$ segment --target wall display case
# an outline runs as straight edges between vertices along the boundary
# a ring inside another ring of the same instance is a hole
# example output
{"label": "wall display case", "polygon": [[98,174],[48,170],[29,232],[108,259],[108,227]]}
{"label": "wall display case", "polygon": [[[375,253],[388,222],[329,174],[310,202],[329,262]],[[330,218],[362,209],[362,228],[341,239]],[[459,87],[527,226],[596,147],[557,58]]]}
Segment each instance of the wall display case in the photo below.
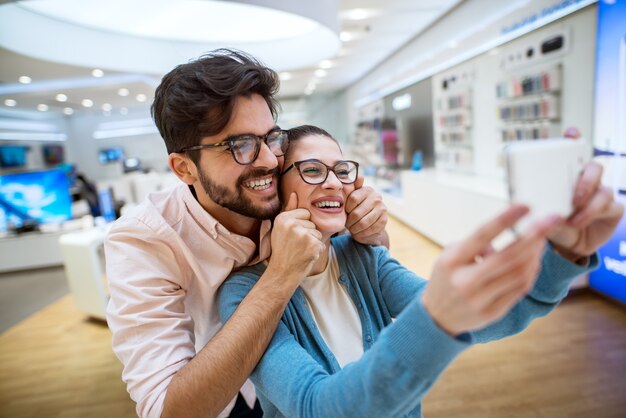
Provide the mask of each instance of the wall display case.
{"label": "wall display case", "polygon": [[498,99],[498,107],[497,111],[500,124],[500,138],[503,143],[524,139],[541,139],[560,136],[561,126],[560,94],[561,90],[561,65],[554,65],[534,73],[511,76],[496,85],[496,95]]}
{"label": "wall display case", "polygon": [[473,118],[472,109],[472,86],[473,77],[471,71],[462,69],[457,72],[445,75],[435,81],[434,107],[436,163],[437,167],[458,171],[468,172],[473,170],[474,160],[474,143],[472,135]]}

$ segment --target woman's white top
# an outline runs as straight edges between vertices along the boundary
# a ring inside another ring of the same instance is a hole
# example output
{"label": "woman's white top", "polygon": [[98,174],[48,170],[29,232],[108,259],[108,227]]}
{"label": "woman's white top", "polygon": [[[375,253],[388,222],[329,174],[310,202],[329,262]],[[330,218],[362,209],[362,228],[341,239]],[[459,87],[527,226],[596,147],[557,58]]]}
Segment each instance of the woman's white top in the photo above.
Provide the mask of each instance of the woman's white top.
{"label": "woman's white top", "polygon": [[362,328],[360,318],[356,307],[346,290],[339,282],[339,268],[336,255],[331,245],[329,251],[328,264],[323,272],[307,277],[300,286],[304,292],[308,305],[314,320],[325,342],[335,356],[342,369],[348,363],[358,360],[363,354]]}

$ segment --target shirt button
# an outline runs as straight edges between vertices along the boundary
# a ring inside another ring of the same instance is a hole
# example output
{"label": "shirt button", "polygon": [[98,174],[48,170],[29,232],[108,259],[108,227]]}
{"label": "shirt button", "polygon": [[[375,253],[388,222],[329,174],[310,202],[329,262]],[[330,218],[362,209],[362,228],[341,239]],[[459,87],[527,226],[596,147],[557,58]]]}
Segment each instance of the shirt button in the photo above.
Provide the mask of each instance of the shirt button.
{"label": "shirt button", "polygon": [[372,341],[372,337],[368,335],[366,338],[367,341],[370,342]]}

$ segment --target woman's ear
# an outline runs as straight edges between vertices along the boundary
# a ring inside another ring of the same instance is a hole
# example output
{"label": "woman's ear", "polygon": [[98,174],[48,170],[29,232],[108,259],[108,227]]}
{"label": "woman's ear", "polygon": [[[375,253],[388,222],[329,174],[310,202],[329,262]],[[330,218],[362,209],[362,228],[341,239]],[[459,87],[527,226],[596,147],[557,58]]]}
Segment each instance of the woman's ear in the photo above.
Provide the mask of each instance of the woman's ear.
{"label": "woman's ear", "polygon": [[168,164],[171,170],[180,180],[189,185],[190,185],[196,182],[198,177],[197,174],[197,167],[190,158],[183,154],[179,153],[170,153],[168,156]]}

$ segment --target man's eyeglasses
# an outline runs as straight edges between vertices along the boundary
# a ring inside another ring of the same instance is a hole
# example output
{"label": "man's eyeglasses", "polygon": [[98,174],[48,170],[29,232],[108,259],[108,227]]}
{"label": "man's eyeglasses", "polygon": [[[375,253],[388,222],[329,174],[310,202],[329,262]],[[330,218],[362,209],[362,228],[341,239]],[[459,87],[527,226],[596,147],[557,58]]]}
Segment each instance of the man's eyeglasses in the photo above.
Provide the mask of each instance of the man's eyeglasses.
{"label": "man's eyeglasses", "polygon": [[329,166],[316,159],[310,159],[295,162],[283,171],[281,175],[285,174],[290,170],[295,167],[305,183],[313,185],[321,184],[325,182],[328,176],[329,171],[332,171],[340,182],[344,184],[351,184],[355,182],[358,176],[358,168],[359,164],[355,161],[345,160],[338,161],[334,166]]}
{"label": "man's eyeglasses", "polygon": [[179,151],[180,153],[208,148],[228,147],[236,162],[242,165],[251,164],[256,160],[259,154],[261,145],[261,141],[264,141],[273,154],[279,157],[284,155],[288,147],[288,133],[286,130],[276,129],[263,136],[258,136],[251,134],[247,134],[231,137],[218,143],[193,146],[184,148]]}

